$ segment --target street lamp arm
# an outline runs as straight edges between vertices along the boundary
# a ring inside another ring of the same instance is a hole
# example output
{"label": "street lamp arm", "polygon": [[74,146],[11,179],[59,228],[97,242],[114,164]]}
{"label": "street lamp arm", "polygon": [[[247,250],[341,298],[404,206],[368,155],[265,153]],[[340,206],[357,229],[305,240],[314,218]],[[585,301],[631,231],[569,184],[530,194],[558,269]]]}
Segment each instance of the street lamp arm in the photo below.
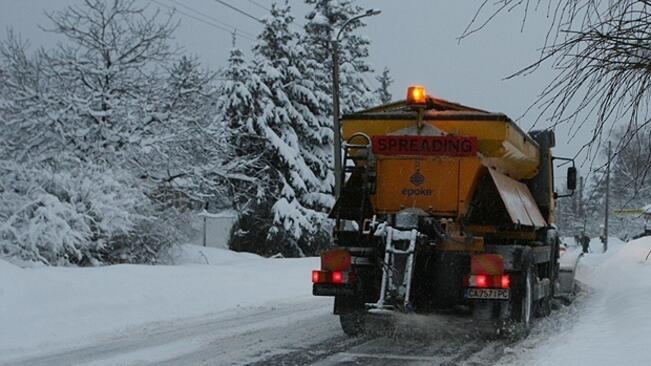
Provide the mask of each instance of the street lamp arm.
{"label": "street lamp arm", "polygon": [[351,18],[342,25],[335,38],[335,42],[339,42],[341,37],[342,33],[347,26],[353,22],[364,17],[377,15],[381,13],[381,11],[379,10],[374,9],[370,9],[365,12],[352,18]]}
{"label": "street lamp arm", "polygon": [[332,75],[333,87],[332,91],[333,101],[333,115],[334,149],[334,165],[335,179],[334,194],[336,199],[340,197],[342,181],[344,176],[342,171],[341,142],[341,133],[339,117],[340,112],[339,99],[339,64],[338,45],[339,39],[348,25],[354,21],[364,17],[381,14],[380,10],[369,9],[365,12],[350,19],[343,24],[339,30],[336,37],[331,41],[332,45]]}

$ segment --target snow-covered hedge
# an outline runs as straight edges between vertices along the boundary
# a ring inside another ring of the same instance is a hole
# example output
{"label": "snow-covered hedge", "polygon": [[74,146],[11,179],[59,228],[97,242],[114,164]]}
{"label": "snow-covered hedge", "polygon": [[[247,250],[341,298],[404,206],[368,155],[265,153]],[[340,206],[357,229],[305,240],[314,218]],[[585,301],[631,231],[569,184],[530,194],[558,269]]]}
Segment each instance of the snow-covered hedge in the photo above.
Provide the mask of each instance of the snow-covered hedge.
{"label": "snow-covered hedge", "polygon": [[118,260],[119,256],[114,255],[116,246],[125,246],[125,238],[135,235],[135,229],[151,226],[151,221],[139,213],[148,200],[141,190],[130,183],[129,176],[122,171],[101,169],[94,166],[87,166],[55,171],[47,166],[28,167],[8,162],[0,162],[0,173],[3,177],[0,189],[0,253],[5,256],[18,256],[24,259],[40,261],[52,265],[78,264],[85,265]]}

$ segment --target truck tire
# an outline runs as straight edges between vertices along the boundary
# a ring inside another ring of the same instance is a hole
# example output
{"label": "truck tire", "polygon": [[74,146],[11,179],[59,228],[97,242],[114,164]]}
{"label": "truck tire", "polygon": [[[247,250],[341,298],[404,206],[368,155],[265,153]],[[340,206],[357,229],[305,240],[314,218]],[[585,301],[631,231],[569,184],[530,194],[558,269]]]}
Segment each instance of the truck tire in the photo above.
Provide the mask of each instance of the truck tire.
{"label": "truck tire", "polygon": [[342,329],[346,335],[351,336],[358,336],[364,334],[365,330],[366,322],[366,316],[365,312],[357,311],[359,312],[355,312],[343,314],[340,315],[340,322]]}
{"label": "truck tire", "polygon": [[541,299],[540,299],[538,304],[536,307],[536,316],[541,318],[544,317],[551,315],[552,309],[552,298],[550,297],[546,297]]}
{"label": "truck tire", "polygon": [[511,311],[511,315],[512,319],[519,323],[525,332],[528,332],[531,324],[531,320],[534,314],[533,285],[534,287],[534,270],[531,265],[526,266],[526,270],[521,273],[512,302]]}

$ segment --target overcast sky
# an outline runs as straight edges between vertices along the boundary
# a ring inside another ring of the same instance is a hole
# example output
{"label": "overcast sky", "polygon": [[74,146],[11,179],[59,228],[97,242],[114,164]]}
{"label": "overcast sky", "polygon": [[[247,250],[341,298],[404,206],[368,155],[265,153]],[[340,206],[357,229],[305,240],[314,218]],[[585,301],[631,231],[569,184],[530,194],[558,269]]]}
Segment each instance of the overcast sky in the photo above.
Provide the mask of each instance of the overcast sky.
{"label": "overcast sky", "polygon": [[[372,42],[370,61],[378,72],[385,66],[389,67],[395,82],[392,88],[394,99],[402,99],[408,85],[416,83],[424,85],[431,95],[492,111],[505,113],[514,119],[518,118],[535,99],[540,90],[554,74],[546,68],[530,76],[513,80],[503,80],[506,76],[535,60],[547,28],[543,14],[528,17],[524,32],[520,32],[522,19],[520,13],[506,14],[496,19],[484,30],[459,43],[457,39],[471,19],[478,4],[476,0],[357,0],[361,6],[383,10],[382,14],[367,19],[368,27],[362,31]],[[200,57],[207,66],[216,69],[224,65],[231,45],[231,34],[226,28],[237,27],[240,31],[255,35],[261,30],[261,24],[213,0],[137,0],[143,4],[165,8],[157,3],[177,8],[181,23],[174,40],[189,52]],[[59,9],[69,4],[80,3],[82,0],[0,0],[0,23],[4,39],[8,28],[12,28],[29,40],[34,48],[52,45],[60,38],[42,31],[38,25],[47,28],[49,23],[43,12]],[[270,0],[224,0],[258,18],[264,16]],[[580,137],[568,143],[567,131],[557,131],[557,155],[571,156],[586,138]],[[302,24],[307,7],[299,0],[290,0],[297,23]],[[247,51],[254,42],[239,36],[237,45]],[[526,130],[531,126],[532,115],[517,122]],[[212,25],[194,19],[199,17]],[[373,78],[368,79],[377,85]]]}

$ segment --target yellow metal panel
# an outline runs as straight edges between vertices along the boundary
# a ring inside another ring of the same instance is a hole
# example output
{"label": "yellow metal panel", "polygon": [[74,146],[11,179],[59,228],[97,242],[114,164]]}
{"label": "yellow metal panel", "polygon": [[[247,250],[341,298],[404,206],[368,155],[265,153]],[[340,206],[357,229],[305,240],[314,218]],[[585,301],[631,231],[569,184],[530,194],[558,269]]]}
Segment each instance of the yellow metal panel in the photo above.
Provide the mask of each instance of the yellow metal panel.
{"label": "yellow metal panel", "polygon": [[[424,122],[449,134],[461,136],[474,136],[478,138],[478,148],[483,158],[485,165],[493,168],[515,179],[528,179],[533,177],[538,173],[539,153],[537,146],[530,142],[522,132],[515,128],[512,122],[505,121],[477,120],[433,120]],[[387,119],[367,120],[345,119],[342,124],[342,132],[345,140],[356,132],[362,132],[370,136],[388,135],[402,129],[415,126],[416,120]]]}
{"label": "yellow metal panel", "polygon": [[379,213],[387,213],[396,212],[406,208],[419,208],[434,215],[455,217],[465,213],[478,178],[481,165],[479,159],[474,157],[458,158],[439,157],[423,158],[391,158],[378,158],[376,167],[377,171],[376,192],[371,198],[374,209]]}
{"label": "yellow metal panel", "polygon": [[492,178],[499,192],[501,198],[504,203],[508,213],[514,223],[528,226],[539,227],[545,227],[546,223],[527,186],[493,170],[489,169]]}
{"label": "yellow metal panel", "polygon": [[464,159],[460,159],[460,170],[459,193],[460,191],[459,200],[459,209],[458,216],[464,216],[467,212],[471,199],[480,176],[481,169],[481,163],[479,159],[473,159],[468,158]]}

